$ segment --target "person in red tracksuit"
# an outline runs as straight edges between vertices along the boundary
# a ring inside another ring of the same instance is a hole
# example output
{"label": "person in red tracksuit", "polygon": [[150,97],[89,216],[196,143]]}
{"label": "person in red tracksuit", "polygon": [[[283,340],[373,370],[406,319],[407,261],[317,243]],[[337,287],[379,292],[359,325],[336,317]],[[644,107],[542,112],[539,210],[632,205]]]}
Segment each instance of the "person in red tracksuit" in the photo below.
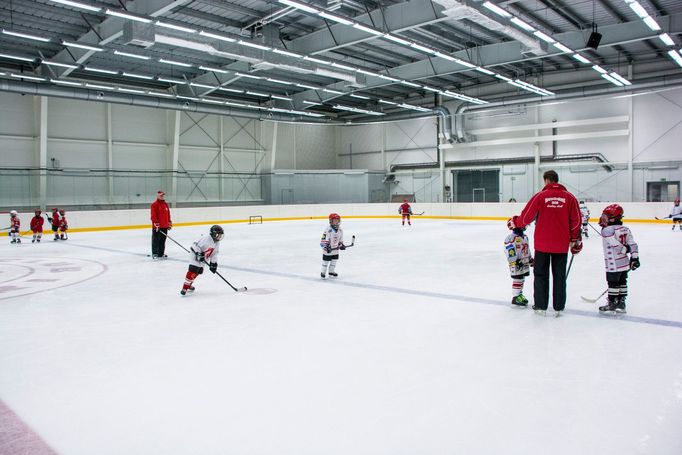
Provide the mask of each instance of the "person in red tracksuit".
{"label": "person in red tracksuit", "polygon": [[30,222],[30,228],[33,233],[32,243],[38,242],[38,244],[41,240],[43,229],[44,220],[41,215],[41,209],[36,209],[34,213],[35,215]]}
{"label": "person in red tracksuit", "polygon": [[151,205],[152,237],[152,258],[155,259],[168,257],[165,254],[165,244],[167,231],[172,228],[170,209],[165,200],[165,193],[160,190],[157,193],[157,198]]}
{"label": "person in red tracksuit", "polygon": [[399,212],[402,216],[402,224],[404,227],[405,221],[406,217],[407,219],[408,225],[412,226],[411,225],[410,218],[412,214],[412,210],[410,205],[409,204],[407,199],[403,199],[403,203],[399,208]]}
{"label": "person in red tracksuit", "polygon": [[575,255],[582,250],[581,227],[582,219],[577,199],[559,182],[558,174],[552,169],[543,174],[545,187],[531,198],[521,213],[508,221],[509,229],[522,228],[536,220],[534,239],[535,250],[534,277],[534,302],[533,309],[542,314],[547,311],[549,296],[549,271],[551,266],[553,281],[553,307],[557,316],[564,310],[566,298],[566,271],[568,251]]}

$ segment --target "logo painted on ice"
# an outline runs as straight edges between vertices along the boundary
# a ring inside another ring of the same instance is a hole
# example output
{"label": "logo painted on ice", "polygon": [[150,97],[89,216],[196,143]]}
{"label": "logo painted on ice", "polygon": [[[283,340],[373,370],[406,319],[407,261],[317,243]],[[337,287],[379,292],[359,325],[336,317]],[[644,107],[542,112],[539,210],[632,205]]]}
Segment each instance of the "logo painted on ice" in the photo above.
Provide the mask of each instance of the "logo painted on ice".
{"label": "logo painted on ice", "polygon": [[107,268],[104,264],[94,261],[81,259],[56,257],[48,258],[25,258],[12,257],[0,259],[0,300],[39,293],[62,287],[74,285],[94,278],[105,272]]}

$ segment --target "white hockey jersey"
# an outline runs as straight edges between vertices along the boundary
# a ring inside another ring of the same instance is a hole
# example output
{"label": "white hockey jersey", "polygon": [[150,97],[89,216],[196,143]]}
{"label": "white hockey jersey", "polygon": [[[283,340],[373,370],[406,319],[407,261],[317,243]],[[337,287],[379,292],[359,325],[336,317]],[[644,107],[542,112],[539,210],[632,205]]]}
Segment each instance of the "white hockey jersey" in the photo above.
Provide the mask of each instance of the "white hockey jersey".
{"label": "white hockey jersey", "polygon": [[511,276],[525,276],[530,274],[530,266],[531,254],[527,235],[521,236],[511,232],[505,239],[505,251],[509,265]]}
{"label": "white hockey jersey", "polygon": [[[341,227],[335,230],[332,226],[328,226],[323,233],[321,240],[320,245],[323,250],[323,254],[328,255],[334,255],[338,254],[339,248],[343,243],[343,232]],[[326,249],[328,245],[331,247],[331,252],[327,253]]]}
{"label": "white hockey jersey", "polygon": [[194,242],[190,248],[190,263],[198,267],[203,267],[205,264],[196,260],[194,252],[203,252],[207,263],[217,262],[217,257],[219,253],[219,248],[220,242],[215,242],[210,235],[206,235]]}
{"label": "white hockey jersey", "polygon": [[678,206],[673,206],[673,207],[670,214],[672,219],[682,219],[682,205],[676,205]]}
{"label": "white hockey jersey", "polygon": [[580,206],[579,207],[580,211],[582,220],[582,224],[588,224],[589,222],[590,212],[586,205],[582,205]]}
{"label": "white hockey jersey", "polygon": [[603,246],[606,272],[618,272],[630,270],[629,259],[627,252],[629,247],[631,257],[638,258],[638,246],[635,242],[631,232],[628,227],[621,225],[612,225],[603,228],[601,233],[603,240]]}

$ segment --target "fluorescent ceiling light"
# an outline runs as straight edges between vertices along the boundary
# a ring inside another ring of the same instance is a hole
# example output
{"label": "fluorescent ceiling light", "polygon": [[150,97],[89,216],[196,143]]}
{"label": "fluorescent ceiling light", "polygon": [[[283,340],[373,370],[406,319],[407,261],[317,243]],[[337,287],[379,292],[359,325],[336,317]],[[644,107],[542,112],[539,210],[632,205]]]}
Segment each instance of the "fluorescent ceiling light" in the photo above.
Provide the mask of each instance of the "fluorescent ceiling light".
{"label": "fluorescent ceiling light", "polygon": [[114,87],[105,85],[101,85],[93,84],[86,83],[85,85],[87,88],[102,89],[109,90],[113,90],[116,88]]}
{"label": "fluorescent ceiling light", "polygon": [[477,67],[473,69],[484,74],[490,75],[494,75],[495,74],[494,72],[482,67]]}
{"label": "fluorescent ceiling light", "polygon": [[536,30],[533,34],[537,37],[548,43],[552,44],[556,42],[556,40],[550,36],[539,30]]}
{"label": "fluorescent ceiling light", "polygon": [[368,33],[378,36],[382,36],[383,32],[374,29],[359,23],[353,23],[352,27]]}
{"label": "fluorescent ceiling light", "polygon": [[351,25],[353,22],[350,20],[322,11],[317,13],[318,15],[322,17],[330,20],[336,22],[346,25]]}
{"label": "fluorescent ceiling light", "polygon": [[267,81],[279,84],[286,85],[292,85],[292,83],[287,81],[282,80],[273,78],[266,78]]}
{"label": "fluorescent ceiling light", "polygon": [[355,71],[355,68],[345,65],[334,62],[332,62],[331,66],[334,67],[345,70],[350,71]]}
{"label": "fluorescent ceiling light", "polygon": [[139,90],[120,87],[119,86],[118,91],[130,93],[143,94],[146,92],[142,90]]}
{"label": "fluorescent ceiling light", "polygon": [[44,81],[47,79],[46,78],[34,76],[30,76],[28,75],[11,73],[10,76],[13,77],[23,79],[39,81]]}
{"label": "fluorescent ceiling light", "polygon": [[89,11],[98,12],[103,8],[90,5],[84,4],[83,3],[69,0],[50,0],[51,2],[73,7],[76,8],[84,9]]}
{"label": "fluorescent ceiling light", "polygon": [[616,72],[612,72],[608,74],[610,75],[610,76],[617,80],[624,85],[632,85],[632,83],[617,73]]}
{"label": "fluorescent ceiling light", "polygon": [[362,69],[357,69],[356,71],[359,73],[374,77],[378,77],[380,76],[376,73],[372,72]]}
{"label": "fluorescent ceiling light", "polygon": [[3,35],[4,34],[16,37],[28,39],[38,41],[44,42],[48,42],[52,40],[51,39],[29,34],[11,31],[4,29],[2,31]]}
{"label": "fluorescent ceiling light", "polygon": [[106,8],[105,14],[126,19],[127,19],[144,23],[150,23],[153,21],[148,18],[135,15],[127,12],[110,9]]}
{"label": "fluorescent ceiling light", "polygon": [[157,60],[161,63],[165,63],[166,64],[179,66],[184,67],[192,67],[192,65],[187,63],[164,59],[161,59]]}
{"label": "fluorescent ceiling light", "polygon": [[335,94],[342,95],[345,93],[338,91],[335,90],[324,88],[321,90],[324,92]]}
{"label": "fluorescent ceiling light", "polygon": [[176,84],[186,84],[186,82],[185,80],[177,79],[162,77],[158,77],[157,80],[164,82],[166,82]]}
{"label": "fluorescent ceiling light", "polygon": [[203,70],[208,71],[226,74],[228,71],[218,68],[209,67],[203,66],[199,66],[199,69]]}
{"label": "fluorescent ceiling light", "polygon": [[281,3],[295,8],[304,11],[311,13],[319,13],[319,10],[315,8],[308,6],[308,5],[292,1],[293,0],[277,0]]}
{"label": "fluorescent ceiling light", "polygon": [[630,3],[630,8],[642,19],[649,17],[648,13],[639,2],[635,1]]}
{"label": "fluorescent ceiling light", "polygon": [[219,104],[224,104],[225,102],[221,100],[214,99],[208,98],[203,98],[199,101],[210,103]]}
{"label": "fluorescent ceiling light", "polygon": [[141,79],[147,80],[151,80],[154,78],[151,76],[134,73],[129,73],[123,72],[122,75],[124,76]]}
{"label": "fluorescent ceiling light", "polygon": [[271,98],[276,99],[288,101],[291,101],[292,99],[288,97],[276,95],[271,95]]}
{"label": "fluorescent ceiling light", "polygon": [[226,101],[225,104],[227,105],[239,107],[247,107],[247,105],[242,103],[237,103]]}
{"label": "fluorescent ceiling light", "polygon": [[643,19],[644,23],[652,30],[655,31],[660,31],[661,29],[660,25],[651,17],[649,16]]}
{"label": "fluorescent ceiling light", "polygon": [[83,84],[78,82],[66,81],[53,79],[51,82],[58,84],[73,86],[82,86]]}
{"label": "fluorescent ceiling light", "polygon": [[303,56],[299,54],[285,50],[277,48],[273,48],[273,52],[279,54],[288,56],[296,58],[302,58]]}
{"label": "fluorescent ceiling light", "polygon": [[180,95],[176,95],[176,98],[189,100],[194,101],[199,101],[199,98],[195,97],[185,96]]}
{"label": "fluorescent ceiling light", "polygon": [[73,42],[71,41],[61,41],[64,46],[80,48],[93,51],[100,52],[104,50],[103,48],[91,45]]}
{"label": "fluorescent ceiling light", "polygon": [[356,98],[358,99],[369,100],[372,98],[365,96],[353,94],[350,94],[350,97]]}
{"label": "fluorescent ceiling light", "polygon": [[313,90],[319,90],[319,87],[317,87],[309,85],[298,83],[296,84],[294,84],[298,87]]}
{"label": "fluorescent ceiling light", "polygon": [[223,41],[230,42],[235,42],[238,40],[222,35],[220,35],[208,32],[201,30],[199,33],[199,35]]}
{"label": "fluorescent ceiling light", "polygon": [[607,74],[607,71],[603,69],[603,68],[598,65],[595,65],[591,67],[596,71],[597,71],[602,74]]}
{"label": "fluorescent ceiling light", "polygon": [[487,0],[484,4],[483,2],[483,7],[484,7],[497,14],[503,17],[508,18],[512,17],[512,15],[503,9]]}
{"label": "fluorescent ceiling light", "polygon": [[509,82],[513,81],[511,79],[499,74],[496,74],[495,77],[502,80],[506,82]]}
{"label": "fluorescent ceiling light", "polygon": [[306,60],[316,63],[321,64],[328,65],[331,63],[328,61],[324,60],[308,56],[304,56],[303,59]]}
{"label": "fluorescent ceiling light", "polygon": [[446,54],[439,52],[435,52],[435,54],[434,55],[440,58],[442,58],[451,61],[457,61],[458,59],[447,54]]}
{"label": "fluorescent ceiling light", "polygon": [[394,35],[388,34],[384,34],[383,37],[384,38],[403,45],[408,46],[410,45],[410,41],[407,40]]}
{"label": "fluorescent ceiling light", "polygon": [[61,67],[74,69],[78,69],[79,68],[77,65],[69,64],[58,62],[54,62],[46,60],[45,60],[41,63],[51,66],[56,66]]}
{"label": "fluorescent ceiling light", "polygon": [[433,53],[438,52],[427,47],[417,43],[412,42],[408,45],[411,47],[420,51],[421,51],[428,53]]}
{"label": "fluorescent ceiling light", "polygon": [[243,90],[235,89],[224,87],[219,87],[218,90],[223,91],[225,91],[235,93],[244,93],[244,91]]}
{"label": "fluorescent ceiling light", "polygon": [[254,48],[261,50],[271,50],[271,48],[266,46],[241,40],[240,41],[239,39],[238,44],[249,47]]}
{"label": "fluorescent ceiling light", "polygon": [[261,77],[257,76],[246,73],[241,73],[237,72],[234,74],[240,77],[243,77],[251,79],[255,79],[257,80],[264,79]]}
{"label": "fluorescent ceiling light", "polygon": [[85,67],[84,70],[88,71],[101,73],[106,74],[118,74],[118,71],[111,70],[93,67]]}
{"label": "fluorescent ceiling light", "polygon": [[426,86],[424,86],[424,89],[430,91],[437,93],[441,93],[441,90],[437,88]]}
{"label": "fluorescent ceiling light", "polygon": [[682,57],[679,53],[674,50],[670,50],[669,52],[668,50],[668,55],[675,60],[675,61],[678,65],[682,67]]}
{"label": "fluorescent ceiling light", "polygon": [[28,58],[16,56],[8,54],[0,54],[0,58],[6,58],[14,60],[29,62],[32,62],[36,59],[32,58]]}
{"label": "fluorescent ceiling light", "polygon": [[602,74],[601,77],[607,80],[613,84],[618,86],[622,86],[625,85],[621,83],[609,75],[607,74]]}
{"label": "fluorescent ceiling light", "polygon": [[408,81],[403,80],[399,82],[404,85],[416,88],[421,88],[423,87],[419,84],[418,84]]}
{"label": "fluorescent ceiling light", "polygon": [[385,75],[381,74],[377,74],[380,78],[394,82],[401,82],[401,80],[400,79]]}
{"label": "fluorescent ceiling light", "polygon": [[666,33],[662,33],[664,34],[659,35],[659,40],[660,38],[662,42],[668,46],[672,46],[675,44],[671,37]]}
{"label": "fluorescent ceiling light", "polygon": [[561,43],[557,42],[558,43],[553,43],[553,46],[565,53],[572,53],[573,51],[569,48]]}
{"label": "fluorescent ceiling light", "polygon": [[209,89],[215,89],[218,87],[211,85],[204,84],[192,82],[189,85],[191,86]]}
{"label": "fluorescent ceiling light", "polygon": [[323,104],[319,102],[315,102],[307,100],[303,100],[302,103],[308,105],[320,105]]}
{"label": "fluorescent ceiling light", "polygon": [[148,91],[148,94],[154,96],[172,97],[176,96],[175,95],[163,92],[158,92]]}
{"label": "fluorescent ceiling light", "polygon": [[142,55],[123,52],[116,50],[115,49],[114,54],[117,55],[133,58],[144,60],[150,60],[150,58],[151,57]]}
{"label": "fluorescent ceiling light", "polygon": [[195,29],[190,28],[177,25],[160,21],[155,21],[155,25],[165,28],[181,31],[188,33],[197,33],[197,30]]}
{"label": "fluorescent ceiling light", "polygon": [[265,93],[251,91],[247,91],[246,94],[249,95],[257,96],[262,97],[269,97],[269,95]]}
{"label": "fluorescent ceiling light", "polygon": [[581,62],[586,64],[590,64],[592,62],[580,54],[578,53],[572,55],[573,58]]}
{"label": "fluorescent ceiling light", "polygon": [[380,98],[379,103],[391,105],[397,105],[398,103],[393,102],[381,99]]}
{"label": "fluorescent ceiling light", "polygon": [[535,30],[535,28],[522,20],[514,16],[511,20],[512,23],[525,30],[531,32]]}
{"label": "fluorescent ceiling light", "polygon": [[471,68],[475,68],[477,66],[466,61],[459,59],[455,59],[455,62],[460,65]]}

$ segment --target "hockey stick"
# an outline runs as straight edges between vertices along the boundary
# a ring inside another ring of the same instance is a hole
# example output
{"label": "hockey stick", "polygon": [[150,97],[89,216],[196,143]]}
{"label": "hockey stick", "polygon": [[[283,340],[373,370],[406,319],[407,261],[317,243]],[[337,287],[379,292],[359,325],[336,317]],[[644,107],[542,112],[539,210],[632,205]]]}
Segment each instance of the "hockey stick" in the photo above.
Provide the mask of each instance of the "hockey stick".
{"label": "hockey stick", "polygon": [[[226,283],[236,292],[243,292],[247,290],[247,287],[236,288],[218,272],[213,272],[222,279]],[[188,253],[192,252],[186,248],[166,233],[162,231],[159,231],[181,248]],[[204,259],[202,259],[202,262],[210,267],[210,264]]]}
{"label": "hockey stick", "polygon": [[414,215],[419,216],[424,215],[425,212],[420,212],[422,213],[416,213],[412,215]]}
{"label": "hockey stick", "polygon": [[352,243],[349,245],[345,245],[345,248],[349,248],[353,246],[354,246],[355,239],[355,235],[353,235],[352,238]]}
{"label": "hockey stick", "polygon": [[573,253],[569,262],[569,263],[565,277],[565,279],[567,279],[570,273],[570,272],[575,255]]}
{"label": "hockey stick", "polygon": [[597,298],[592,299],[582,296],[581,295],[581,299],[585,301],[590,303],[594,303],[596,302],[603,296],[608,292],[608,288],[600,294]]}

